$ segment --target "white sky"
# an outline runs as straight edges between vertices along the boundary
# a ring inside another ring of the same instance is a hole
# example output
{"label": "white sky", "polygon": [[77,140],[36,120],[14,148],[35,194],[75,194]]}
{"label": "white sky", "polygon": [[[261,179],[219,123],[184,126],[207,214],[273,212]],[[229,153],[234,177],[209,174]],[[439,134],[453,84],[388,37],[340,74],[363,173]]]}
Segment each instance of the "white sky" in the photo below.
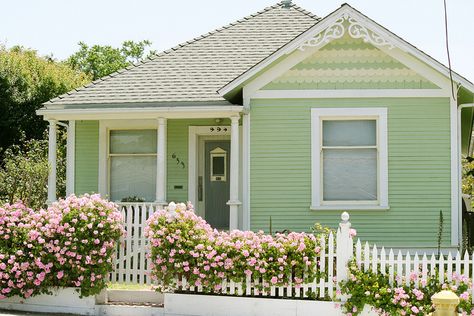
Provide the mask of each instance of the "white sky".
{"label": "white sky", "polygon": [[[55,58],[64,59],[78,49],[77,43],[82,40],[89,44],[107,44],[118,46],[123,40],[152,40],[154,49],[163,50],[224,25],[276,3],[277,0],[88,0],[10,0],[1,2],[0,11],[0,41],[10,46],[18,44],[36,49],[42,54],[53,54]],[[447,59],[444,43],[443,0],[348,0],[349,4],[417,47],[445,64]],[[448,0],[450,47],[453,69],[474,82],[474,0]],[[297,0],[296,4],[322,17],[339,7],[343,2],[332,0]]]}

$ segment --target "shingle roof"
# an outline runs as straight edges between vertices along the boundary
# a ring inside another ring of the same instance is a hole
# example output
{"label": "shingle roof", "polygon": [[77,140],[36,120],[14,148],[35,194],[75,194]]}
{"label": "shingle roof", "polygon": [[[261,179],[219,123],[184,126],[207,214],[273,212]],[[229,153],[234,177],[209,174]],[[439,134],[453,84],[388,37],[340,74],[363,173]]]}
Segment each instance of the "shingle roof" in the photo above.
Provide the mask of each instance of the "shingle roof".
{"label": "shingle roof", "polygon": [[216,91],[309,28],[319,20],[315,15],[293,4],[288,8],[279,3],[228,25],[158,54],[151,59],[97,80],[86,86],[75,90],[46,102],[45,106],[54,105],[102,104],[172,102],[227,102]]}

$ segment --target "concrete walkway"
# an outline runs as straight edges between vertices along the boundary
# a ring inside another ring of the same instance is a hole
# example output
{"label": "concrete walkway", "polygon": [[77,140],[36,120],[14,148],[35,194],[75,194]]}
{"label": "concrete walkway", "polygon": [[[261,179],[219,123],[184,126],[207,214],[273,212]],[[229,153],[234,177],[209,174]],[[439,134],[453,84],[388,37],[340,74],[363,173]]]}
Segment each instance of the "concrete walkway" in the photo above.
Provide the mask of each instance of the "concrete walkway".
{"label": "concrete walkway", "polygon": [[74,316],[74,314],[62,314],[42,313],[28,312],[12,311],[0,310],[0,315],[3,316],[47,316],[45,315],[52,316]]}

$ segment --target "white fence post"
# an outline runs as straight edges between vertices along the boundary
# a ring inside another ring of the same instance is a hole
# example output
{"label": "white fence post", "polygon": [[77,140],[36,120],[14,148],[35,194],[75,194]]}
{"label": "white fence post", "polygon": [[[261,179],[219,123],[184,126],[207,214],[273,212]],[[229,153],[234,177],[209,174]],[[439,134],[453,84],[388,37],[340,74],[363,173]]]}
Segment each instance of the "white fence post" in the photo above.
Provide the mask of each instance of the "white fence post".
{"label": "white fence post", "polygon": [[353,256],[353,243],[352,238],[350,234],[351,223],[349,221],[349,214],[345,211],[341,216],[341,222],[337,231],[336,240],[336,265],[337,289],[341,281],[347,280],[348,276],[348,264]]}

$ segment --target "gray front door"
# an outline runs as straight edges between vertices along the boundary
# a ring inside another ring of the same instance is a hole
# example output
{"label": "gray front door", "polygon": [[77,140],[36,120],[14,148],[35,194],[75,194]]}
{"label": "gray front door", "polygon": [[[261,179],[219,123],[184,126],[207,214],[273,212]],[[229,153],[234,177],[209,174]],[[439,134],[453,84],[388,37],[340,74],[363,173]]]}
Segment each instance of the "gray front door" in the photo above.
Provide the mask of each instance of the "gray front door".
{"label": "gray front door", "polygon": [[224,140],[217,141],[205,141],[205,171],[204,175],[205,181],[205,219],[213,228],[229,230],[229,207],[226,203],[229,201],[230,191],[229,179],[230,167],[230,141]]}

